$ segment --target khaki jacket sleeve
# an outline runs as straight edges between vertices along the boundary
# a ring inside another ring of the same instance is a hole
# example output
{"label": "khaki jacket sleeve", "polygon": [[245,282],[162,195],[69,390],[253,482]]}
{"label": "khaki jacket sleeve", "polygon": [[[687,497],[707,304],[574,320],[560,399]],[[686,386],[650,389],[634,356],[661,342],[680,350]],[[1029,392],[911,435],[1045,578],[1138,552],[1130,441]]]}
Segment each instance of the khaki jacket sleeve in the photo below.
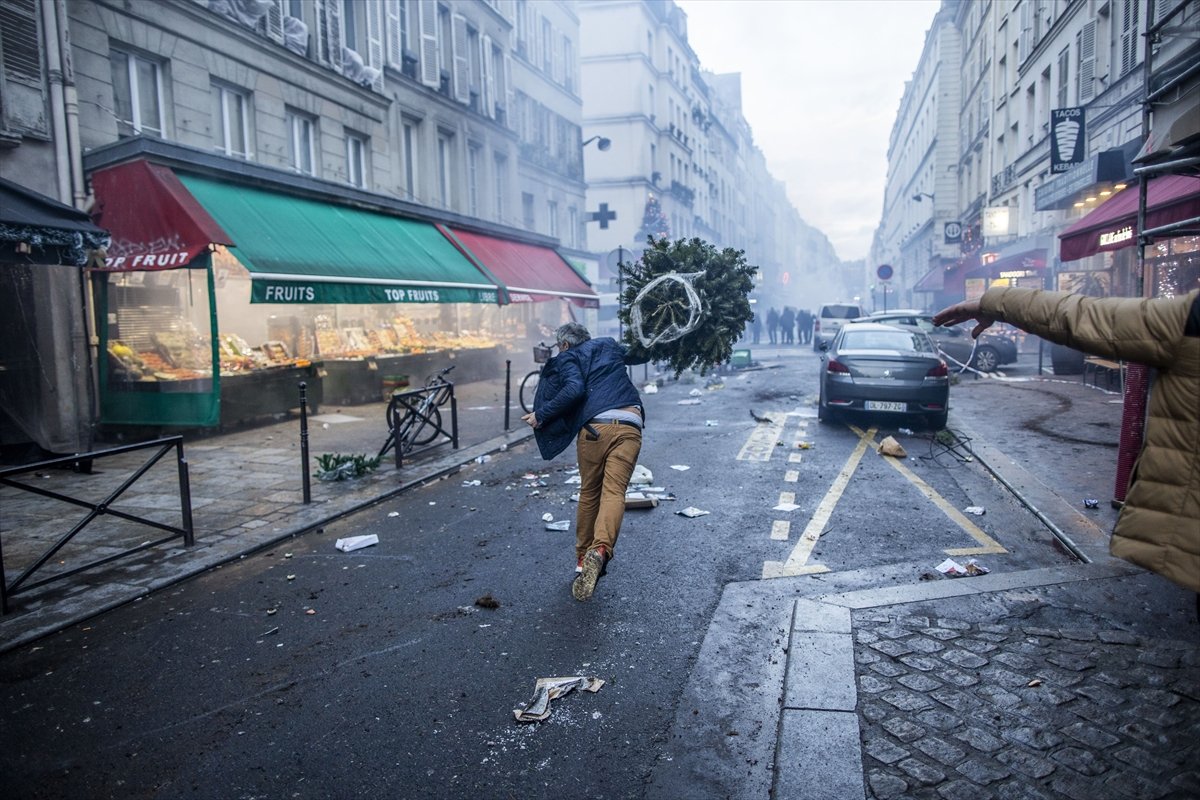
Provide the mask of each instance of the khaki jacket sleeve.
{"label": "khaki jacket sleeve", "polygon": [[983,313],[1056,343],[1066,345],[1097,356],[1133,361],[1161,368],[1170,367],[1183,339],[1187,316],[1196,291],[1182,297],[1145,299],[1133,298],[1095,298],[1076,294],[1009,287],[989,289],[980,300]]}

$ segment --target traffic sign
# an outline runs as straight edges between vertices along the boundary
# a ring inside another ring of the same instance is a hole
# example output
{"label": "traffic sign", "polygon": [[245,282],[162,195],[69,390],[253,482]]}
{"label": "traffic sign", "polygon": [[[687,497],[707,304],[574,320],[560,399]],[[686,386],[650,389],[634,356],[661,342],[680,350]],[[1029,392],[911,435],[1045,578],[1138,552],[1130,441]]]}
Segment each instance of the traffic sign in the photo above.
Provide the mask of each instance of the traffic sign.
{"label": "traffic sign", "polygon": [[888,281],[893,277],[894,271],[892,266],[888,264],[882,264],[877,269],[877,277],[883,281]]}

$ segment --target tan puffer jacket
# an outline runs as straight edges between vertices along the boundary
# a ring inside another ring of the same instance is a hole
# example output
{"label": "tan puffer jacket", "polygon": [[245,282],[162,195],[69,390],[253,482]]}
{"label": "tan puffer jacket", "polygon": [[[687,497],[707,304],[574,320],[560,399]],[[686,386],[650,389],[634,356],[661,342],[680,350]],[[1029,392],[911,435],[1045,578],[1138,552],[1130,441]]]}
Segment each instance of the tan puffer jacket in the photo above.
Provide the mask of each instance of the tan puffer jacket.
{"label": "tan puffer jacket", "polygon": [[1158,369],[1151,389],[1143,448],[1132,470],[1128,492],[1109,546],[1112,554],[1156,572],[1185,587],[1200,592],[1200,289],[1175,298],[1092,298],[1073,294],[1014,288],[989,289],[980,300],[983,313],[1055,342],[1095,355],[1140,363]]}

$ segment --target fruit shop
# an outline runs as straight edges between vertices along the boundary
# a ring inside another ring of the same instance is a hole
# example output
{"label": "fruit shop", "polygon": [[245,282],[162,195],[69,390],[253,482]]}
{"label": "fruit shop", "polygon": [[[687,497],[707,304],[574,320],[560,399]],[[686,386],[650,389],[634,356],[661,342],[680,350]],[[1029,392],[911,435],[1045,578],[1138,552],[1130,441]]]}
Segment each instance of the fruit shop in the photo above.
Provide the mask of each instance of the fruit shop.
{"label": "fruit shop", "polygon": [[137,160],[94,171],[98,221],[114,234],[105,269],[92,272],[98,333],[103,355],[98,362],[102,424],[175,427],[227,426],[264,418],[282,418],[299,407],[299,383],[303,383],[312,414],[323,406],[381,402],[389,392],[453,362],[456,382],[504,378],[505,358],[521,359],[544,330],[571,316],[570,307],[595,308],[598,302],[588,283],[545,241],[488,231],[333,203],[329,199],[232,182],[221,176]]}

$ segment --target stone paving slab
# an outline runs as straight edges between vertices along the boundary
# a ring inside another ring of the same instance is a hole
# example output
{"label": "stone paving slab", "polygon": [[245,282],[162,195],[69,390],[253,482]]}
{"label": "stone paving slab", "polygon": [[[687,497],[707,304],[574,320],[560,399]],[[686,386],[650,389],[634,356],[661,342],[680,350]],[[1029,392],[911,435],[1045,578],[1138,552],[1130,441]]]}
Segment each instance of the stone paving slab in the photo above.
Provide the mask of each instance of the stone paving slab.
{"label": "stone paving slab", "polygon": [[771,796],[778,798],[803,798],[807,800],[846,800],[863,797],[863,773],[860,759],[859,726],[855,713],[843,711],[825,711],[784,709],[780,729],[780,752],[776,780]]}

